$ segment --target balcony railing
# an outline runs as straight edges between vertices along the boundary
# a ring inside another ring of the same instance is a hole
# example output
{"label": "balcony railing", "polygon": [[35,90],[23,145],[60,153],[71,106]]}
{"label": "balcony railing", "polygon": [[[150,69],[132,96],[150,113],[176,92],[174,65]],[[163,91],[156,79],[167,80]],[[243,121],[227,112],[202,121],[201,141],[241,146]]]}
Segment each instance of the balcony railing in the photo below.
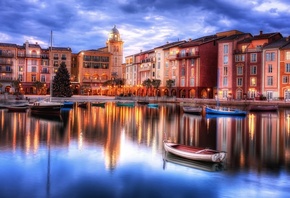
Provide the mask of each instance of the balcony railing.
{"label": "balcony railing", "polygon": [[0,60],[0,64],[3,65],[13,65],[13,61],[7,60]]}
{"label": "balcony railing", "polygon": [[12,73],[13,71],[13,69],[10,69],[0,68],[0,73]]}
{"label": "balcony railing", "polygon": [[0,81],[3,81],[1,82],[6,81],[12,81],[13,80],[12,76],[0,76]]}
{"label": "balcony railing", "polygon": [[14,58],[12,57],[14,57],[14,53],[2,53],[4,52],[0,53],[0,57]]}

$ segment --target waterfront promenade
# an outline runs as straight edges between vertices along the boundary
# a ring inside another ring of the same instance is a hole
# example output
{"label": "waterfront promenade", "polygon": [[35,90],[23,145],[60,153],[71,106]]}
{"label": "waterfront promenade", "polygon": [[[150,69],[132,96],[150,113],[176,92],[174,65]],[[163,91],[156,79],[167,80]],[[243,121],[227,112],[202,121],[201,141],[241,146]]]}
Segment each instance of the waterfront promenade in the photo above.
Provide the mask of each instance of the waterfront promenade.
{"label": "waterfront promenade", "polygon": [[[128,100],[132,100],[136,101],[141,100],[147,100],[153,103],[179,103],[182,105],[216,105],[217,101],[214,99],[183,98],[169,97],[125,97],[106,96],[94,95],[74,95],[71,97],[51,97],[51,101],[63,102],[64,101],[83,102],[86,101],[90,102],[107,101]],[[235,106],[246,107],[250,105],[277,105],[281,108],[290,108],[290,101],[280,100],[263,100],[265,101],[259,100],[219,100],[219,105],[224,106]],[[28,100],[31,102],[45,99],[49,99],[49,95],[25,95],[23,100]],[[0,103],[11,102],[15,100],[15,96],[11,95],[5,96],[1,93],[0,99]]]}

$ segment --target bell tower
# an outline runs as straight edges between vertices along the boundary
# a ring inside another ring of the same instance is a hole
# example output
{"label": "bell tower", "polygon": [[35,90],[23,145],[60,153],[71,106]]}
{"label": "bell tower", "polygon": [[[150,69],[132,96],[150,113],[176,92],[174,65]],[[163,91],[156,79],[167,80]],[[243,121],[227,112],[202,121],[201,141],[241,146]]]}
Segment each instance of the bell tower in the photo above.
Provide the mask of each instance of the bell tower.
{"label": "bell tower", "polygon": [[120,36],[120,34],[118,30],[115,25],[111,31],[110,31],[107,42],[106,43],[108,50],[112,55],[112,61],[111,59],[112,64],[111,69],[111,77],[114,78],[122,78],[122,71],[123,53],[123,42]]}

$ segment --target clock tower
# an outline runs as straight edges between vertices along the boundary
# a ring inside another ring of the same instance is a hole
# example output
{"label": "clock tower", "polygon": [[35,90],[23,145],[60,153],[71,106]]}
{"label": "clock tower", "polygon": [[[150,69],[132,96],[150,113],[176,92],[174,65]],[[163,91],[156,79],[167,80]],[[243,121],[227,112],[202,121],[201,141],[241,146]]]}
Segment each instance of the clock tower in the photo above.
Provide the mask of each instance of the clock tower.
{"label": "clock tower", "polygon": [[122,71],[123,53],[123,42],[120,36],[120,34],[118,30],[115,25],[111,31],[110,31],[108,39],[106,43],[108,50],[108,52],[112,54],[112,58],[111,62],[112,64],[111,70],[111,74],[112,78],[122,78]]}

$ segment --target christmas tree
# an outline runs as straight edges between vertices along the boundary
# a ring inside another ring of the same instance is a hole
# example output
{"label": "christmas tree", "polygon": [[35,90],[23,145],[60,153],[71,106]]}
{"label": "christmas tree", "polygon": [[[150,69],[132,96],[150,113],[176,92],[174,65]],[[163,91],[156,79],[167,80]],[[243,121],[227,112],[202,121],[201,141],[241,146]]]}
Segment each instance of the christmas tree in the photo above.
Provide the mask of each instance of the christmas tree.
{"label": "christmas tree", "polygon": [[53,87],[52,96],[57,97],[71,97],[72,95],[72,91],[70,85],[71,85],[69,72],[68,71],[64,62],[62,62],[59,67],[53,80]]}

